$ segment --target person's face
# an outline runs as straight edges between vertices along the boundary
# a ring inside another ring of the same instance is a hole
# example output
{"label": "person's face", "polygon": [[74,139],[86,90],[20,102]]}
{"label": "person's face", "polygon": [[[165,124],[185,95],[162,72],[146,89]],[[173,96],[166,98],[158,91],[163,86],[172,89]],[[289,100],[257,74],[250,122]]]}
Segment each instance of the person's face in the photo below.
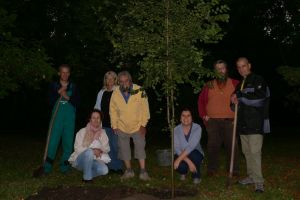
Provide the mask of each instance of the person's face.
{"label": "person's face", "polygon": [[191,111],[183,111],[181,115],[181,123],[186,126],[188,126],[192,124],[192,116],[190,112]]}
{"label": "person's face", "polygon": [[61,68],[60,69],[59,74],[61,82],[62,81],[68,81],[70,76],[70,72],[69,68],[63,67]]}
{"label": "person's face", "polygon": [[216,72],[222,76],[225,76],[227,73],[227,69],[224,63],[219,63],[215,65],[215,68]]}
{"label": "person's face", "polygon": [[251,64],[246,60],[242,59],[238,61],[237,64],[237,69],[240,75],[245,78],[249,73],[250,75],[251,69]]}
{"label": "person's face", "polygon": [[106,83],[108,87],[112,87],[115,83],[115,80],[113,76],[111,75],[107,75],[106,79]]}
{"label": "person's face", "polygon": [[120,76],[119,81],[120,87],[123,88],[129,89],[130,87],[130,81],[128,77],[126,76]]}
{"label": "person's face", "polygon": [[90,122],[93,127],[99,127],[101,123],[101,118],[99,113],[95,112],[93,113],[92,114],[90,120]]}

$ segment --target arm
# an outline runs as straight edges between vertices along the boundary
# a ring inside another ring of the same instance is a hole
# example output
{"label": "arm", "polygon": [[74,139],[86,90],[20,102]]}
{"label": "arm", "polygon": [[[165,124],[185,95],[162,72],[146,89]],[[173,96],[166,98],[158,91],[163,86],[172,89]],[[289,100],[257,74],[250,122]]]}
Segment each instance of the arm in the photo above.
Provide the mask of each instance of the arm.
{"label": "arm", "polygon": [[181,153],[180,143],[180,139],[177,133],[178,129],[178,128],[177,126],[174,130],[174,150],[176,155],[177,153],[178,157]]}
{"label": "arm", "polygon": [[77,86],[75,84],[71,83],[72,85],[72,94],[69,98],[69,102],[76,108],[78,106],[79,102],[79,92]]}
{"label": "arm", "polygon": [[96,101],[94,108],[100,110],[101,112],[101,104],[103,93],[104,92],[102,88],[98,93]]}
{"label": "arm", "polygon": [[265,82],[261,77],[257,77],[254,81],[253,79],[253,86],[244,88],[242,91],[237,90],[236,92],[236,96],[240,102],[248,106],[259,107],[263,106],[264,101],[267,96],[267,87]]}
{"label": "arm", "polygon": [[117,98],[116,95],[117,95],[116,92],[118,91],[114,91],[112,94],[112,96],[110,102],[110,106],[109,110],[111,121],[111,125],[112,129],[116,130],[117,128],[118,130],[118,118],[119,120],[118,111],[118,107],[117,107],[115,99]]}
{"label": "arm", "polygon": [[238,98],[243,97],[247,98],[248,99],[258,99],[265,98],[266,96],[266,86],[267,88],[265,81],[261,78],[256,78],[256,80],[254,80],[253,87],[251,88],[245,88],[241,91],[238,90],[236,93],[236,94]]}
{"label": "arm", "polygon": [[82,146],[83,141],[85,133],[85,129],[84,128],[82,129],[81,130],[77,132],[74,145],[74,151],[79,153],[79,154],[88,148]]}
{"label": "arm", "polygon": [[185,151],[189,154],[196,148],[200,141],[201,135],[202,130],[200,126],[196,124],[193,124],[192,131],[191,129],[191,133],[188,143],[189,144],[185,147]]}
{"label": "arm", "polygon": [[199,115],[203,120],[204,116],[207,116],[206,107],[208,100],[208,87],[206,86],[204,86],[200,94],[199,93],[198,102],[198,109]]}
{"label": "arm", "polygon": [[185,161],[188,165],[189,168],[191,172],[196,172],[196,167],[192,161],[188,158],[189,153],[185,150],[181,152],[181,153],[174,162],[174,168],[177,169],[181,161]]}
{"label": "arm", "polygon": [[102,132],[103,131],[101,135],[101,141],[102,147],[101,149],[103,153],[108,153],[110,151],[109,140],[107,136],[106,132],[103,128]]}
{"label": "arm", "polygon": [[51,107],[52,108],[55,104],[60,95],[58,93],[58,84],[56,83],[51,83],[49,86],[48,99],[49,97],[49,104]]}
{"label": "arm", "polygon": [[[141,110],[142,114],[141,119],[141,126],[146,127],[148,122],[150,118],[150,114],[149,107],[148,99],[145,95],[145,97],[141,97]],[[141,95],[140,93],[139,95]]]}

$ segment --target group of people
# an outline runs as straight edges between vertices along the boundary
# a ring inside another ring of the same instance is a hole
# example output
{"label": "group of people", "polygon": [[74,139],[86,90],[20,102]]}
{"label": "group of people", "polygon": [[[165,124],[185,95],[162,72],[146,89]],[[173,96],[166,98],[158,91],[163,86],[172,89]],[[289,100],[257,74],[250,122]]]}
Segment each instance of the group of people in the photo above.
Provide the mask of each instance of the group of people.
{"label": "group of people", "polygon": [[[95,106],[89,117],[89,121],[85,127],[79,130],[76,135],[73,154],[74,129],[76,108],[78,104],[79,97],[76,85],[69,80],[70,70],[69,65],[60,65],[59,70],[60,81],[50,84],[50,102],[53,108],[50,138],[42,175],[47,174],[51,171],[53,163],[60,140],[62,140],[63,153],[60,164],[60,170],[64,173],[68,172],[71,166],[83,172],[83,182],[92,182],[93,178],[110,172],[122,174],[121,179],[133,178],[135,174],[131,164],[131,153],[130,138],[132,138],[134,146],[134,156],[139,162],[140,169],[139,178],[146,181],[151,179],[146,170],[145,161],[146,157],[145,146],[146,127],[150,117],[148,99],[143,88],[133,83],[131,76],[127,71],[122,71],[118,75],[112,71],[106,72],[103,82],[103,87],[98,94]],[[246,158],[247,170],[247,177],[238,182],[243,185],[254,184],[256,192],[264,192],[264,187],[261,166],[261,152],[264,133],[269,132],[268,111],[269,90],[263,78],[251,72],[251,64],[247,58],[241,57],[236,61],[237,69],[243,79],[240,81],[229,78],[226,61],[219,60],[214,63],[214,68],[217,73],[216,78],[206,83],[199,96],[198,101],[199,116],[203,121],[208,134],[207,153],[208,160],[207,171],[208,177],[218,174],[220,149],[223,143],[225,148],[227,163],[226,167],[228,172],[230,164],[233,132],[234,112],[237,112],[237,132],[241,140],[242,151]],[[204,155],[200,144],[202,129],[200,125],[193,122],[192,109],[184,108],[180,115],[180,124],[174,128],[174,168],[180,175],[180,180],[185,180],[188,172],[192,174],[193,183],[198,184],[201,180],[200,168]],[[238,140],[235,140],[233,176],[239,176]],[[232,108],[236,103],[237,111]]]}
{"label": "group of people", "polygon": [[[207,155],[208,159],[207,170],[208,177],[214,176],[218,173],[219,163],[219,156],[222,144],[224,145],[226,156],[226,167],[227,173],[230,169],[230,161],[233,160],[233,165],[232,176],[239,177],[239,151],[238,140],[233,139],[234,117],[237,111],[236,127],[241,143],[242,151],[246,159],[247,177],[237,181],[243,185],[254,184],[256,193],[264,192],[264,182],[261,165],[261,159],[263,139],[264,134],[270,132],[269,117],[268,118],[269,100],[270,92],[266,83],[262,77],[251,72],[251,64],[246,57],[240,57],[236,62],[237,70],[242,77],[242,81],[235,80],[228,77],[228,71],[226,62],[220,59],[214,63],[214,68],[217,74],[216,79],[207,82],[199,95],[198,102],[198,110],[200,118],[202,119],[208,135],[207,148]],[[175,158],[174,167],[180,174],[180,179],[184,180],[189,170],[192,173],[193,183],[200,183],[200,166],[204,155],[200,145],[201,134],[202,128],[197,124],[192,122],[191,110],[187,109],[182,109],[180,123],[175,129],[174,134]],[[232,154],[232,150],[233,140],[235,145]],[[235,156],[231,160],[231,155]]]}
{"label": "group of people", "polygon": [[[59,81],[51,84],[49,97],[52,108],[52,113],[50,127],[50,136],[47,151],[47,156],[44,163],[43,169],[37,176],[45,175],[51,172],[53,163],[60,140],[62,141],[62,147],[63,153],[60,164],[60,169],[63,174],[69,172],[71,166],[84,172],[82,181],[86,183],[92,182],[94,177],[104,175],[109,172],[113,173],[122,174],[121,179],[128,179],[134,177],[135,173],[131,166],[131,155],[130,138],[133,138],[134,148],[134,157],[139,160],[140,169],[139,178],[146,181],[150,179],[145,167],[145,161],[146,157],[145,146],[146,127],[150,117],[148,100],[144,90],[140,86],[133,84],[131,76],[127,71],[122,71],[118,75],[114,72],[110,71],[105,74],[103,87],[98,94],[95,106],[90,114],[88,124],[77,132],[74,144],[74,152],[72,153],[73,149],[75,118],[76,108],[78,104],[79,97],[76,85],[69,80],[70,74],[70,67],[64,64],[59,67]],[[123,174],[123,162],[126,167]]]}

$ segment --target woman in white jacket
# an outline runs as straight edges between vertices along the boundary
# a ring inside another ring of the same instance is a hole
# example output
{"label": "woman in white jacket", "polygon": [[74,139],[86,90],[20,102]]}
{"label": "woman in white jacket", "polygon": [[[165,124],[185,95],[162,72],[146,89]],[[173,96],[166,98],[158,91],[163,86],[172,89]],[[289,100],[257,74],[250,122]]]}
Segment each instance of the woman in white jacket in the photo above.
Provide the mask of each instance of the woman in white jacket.
{"label": "woman in white jacket", "polygon": [[101,126],[101,111],[94,109],[91,113],[89,122],[86,127],[81,129],[76,135],[74,147],[74,151],[70,157],[69,161],[73,167],[79,170],[83,171],[83,182],[92,182],[93,178],[98,176],[108,174],[108,168],[106,163],[110,162],[110,158],[108,155],[109,150],[110,152],[109,141],[105,131]]}

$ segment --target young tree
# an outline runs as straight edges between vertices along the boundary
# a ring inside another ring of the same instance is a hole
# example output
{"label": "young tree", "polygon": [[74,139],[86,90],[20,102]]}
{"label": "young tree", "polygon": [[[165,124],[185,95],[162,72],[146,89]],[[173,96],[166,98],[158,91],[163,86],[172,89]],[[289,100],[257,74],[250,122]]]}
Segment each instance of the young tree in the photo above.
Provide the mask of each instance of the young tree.
{"label": "young tree", "polygon": [[[202,66],[203,59],[207,53],[203,44],[211,43],[215,43],[223,38],[223,33],[219,23],[227,22],[229,17],[226,13],[228,9],[227,5],[222,5],[219,0],[170,0],[160,1],[150,0],[148,1],[138,0],[133,1],[123,2],[122,6],[115,15],[116,23],[111,23],[111,40],[116,52],[120,57],[120,59],[127,59],[131,57],[139,60],[138,64],[140,67],[140,79],[144,80],[144,86],[153,88],[166,97],[168,126],[171,132],[172,148],[172,153],[174,148],[173,141],[173,130],[175,126],[175,101],[177,94],[177,88],[178,84],[189,83],[197,90],[203,85],[203,76],[212,76],[213,73]],[[173,164],[172,167],[172,197],[174,194]]]}
{"label": "young tree", "polygon": [[189,83],[198,91],[203,84],[203,77],[211,76],[214,74],[202,65],[203,60],[207,52],[204,47],[204,44],[211,43],[215,43],[223,38],[223,34],[220,24],[228,21],[229,17],[226,13],[228,9],[227,5],[222,5],[219,0],[185,0],[175,1],[171,0],[159,1],[146,1],[139,0],[135,1],[124,1],[115,16],[115,22],[110,24],[110,34],[112,43],[115,49],[116,54],[120,60],[126,60],[132,58],[137,59],[140,67],[140,77],[144,82],[144,87],[151,87],[167,98],[167,115],[169,128],[172,132],[174,125],[175,101],[178,84]]}

